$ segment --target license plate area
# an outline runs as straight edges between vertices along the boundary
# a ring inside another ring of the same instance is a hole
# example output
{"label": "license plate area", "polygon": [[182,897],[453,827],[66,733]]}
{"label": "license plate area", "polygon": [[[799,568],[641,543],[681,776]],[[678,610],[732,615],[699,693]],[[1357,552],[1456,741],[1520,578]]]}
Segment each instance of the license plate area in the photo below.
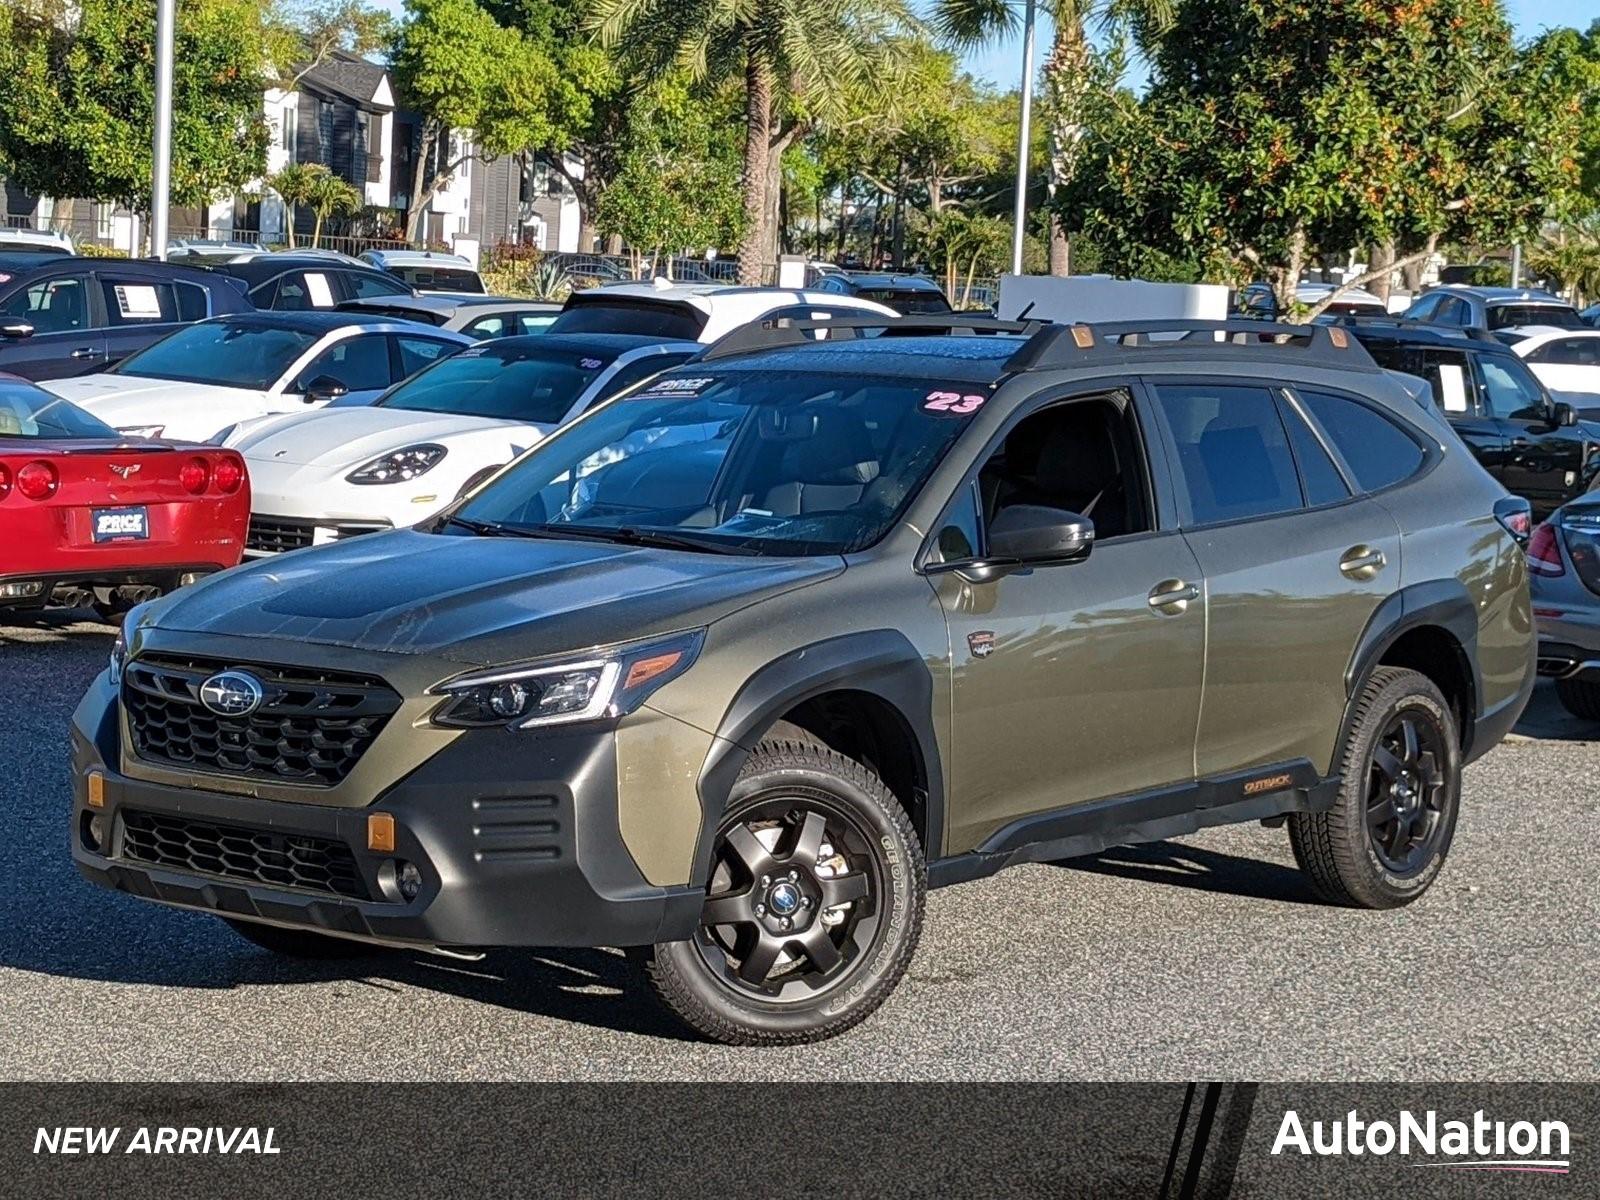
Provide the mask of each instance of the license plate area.
{"label": "license plate area", "polygon": [[149,525],[147,509],[144,506],[92,509],[91,523],[93,542],[98,543],[135,540],[147,540],[149,536]]}

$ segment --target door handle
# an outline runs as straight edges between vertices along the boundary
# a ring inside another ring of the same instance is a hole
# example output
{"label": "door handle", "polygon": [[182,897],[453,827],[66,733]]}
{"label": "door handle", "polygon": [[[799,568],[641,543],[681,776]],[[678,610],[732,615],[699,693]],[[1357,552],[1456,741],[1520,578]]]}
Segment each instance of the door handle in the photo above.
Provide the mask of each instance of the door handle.
{"label": "door handle", "polygon": [[1340,571],[1350,578],[1363,581],[1372,579],[1386,566],[1387,560],[1382,551],[1365,545],[1358,545],[1346,551],[1339,564]]}
{"label": "door handle", "polygon": [[1523,438],[1513,438],[1510,442],[1511,447],[1517,449],[1524,449],[1530,446],[1532,443],[1529,439]]}
{"label": "door handle", "polygon": [[102,352],[92,347],[81,347],[71,351],[69,356],[73,359],[87,359],[100,357]]}
{"label": "door handle", "polygon": [[1186,610],[1187,604],[1200,598],[1201,591],[1198,586],[1179,579],[1170,579],[1158,583],[1149,593],[1147,603],[1154,610],[1170,615],[1180,614]]}

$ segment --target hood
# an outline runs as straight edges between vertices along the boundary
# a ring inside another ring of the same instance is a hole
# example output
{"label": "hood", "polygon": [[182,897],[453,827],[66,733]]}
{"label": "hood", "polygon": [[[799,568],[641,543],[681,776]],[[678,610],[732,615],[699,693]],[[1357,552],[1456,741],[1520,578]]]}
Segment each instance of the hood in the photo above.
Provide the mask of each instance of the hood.
{"label": "hood", "polygon": [[528,430],[527,447],[538,441],[550,427],[487,418],[370,407],[354,407],[345,409],[325,409],[270,418],[241,427],[225,444],[242,452],[248,461],[270,462],[301,466],[353,467],[390,451],[418,443],[447,442],[452,436],[486,430]]}
{"label": "hood", "polygon": [[123,415],[135,418],[130,424],[146,424],[143,417],[152,401],[183,406],[191,402],[198,407],[221,396],[238,395],[256,397],[264,394],[254,390],[223,387],[217,385],[157,379],[145,379],[108,373],[44,381],[39,385],[52,393],[77,405],[102,420],[116,427]]}
{"label": "hood", "polygon": [[401,529],[265,559],[184,588],[152,607],[151,615],[158,629],[269,639],[284,643],[318,643],[380,653],[434,656],[468,666],[496,665],[703,626],[753,603],[837,574],[845,568],[840,557],[768,558],[717,555],[576,541],[436,535]]}

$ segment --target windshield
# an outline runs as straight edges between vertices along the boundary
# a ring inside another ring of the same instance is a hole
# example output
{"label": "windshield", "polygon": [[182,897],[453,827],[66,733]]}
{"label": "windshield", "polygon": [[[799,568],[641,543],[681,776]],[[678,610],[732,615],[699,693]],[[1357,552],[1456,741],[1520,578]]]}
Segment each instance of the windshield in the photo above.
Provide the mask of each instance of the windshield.
{"label": "windshield", "polygon": [[1567,305],[1555,304],[1519,304],[1494,304],[1488,307],[1488,325],[1491,330],[1511,327],[1538,325],[1562,328],[1586,328],[1585,324],[1576,310]]}
{"label": "windshield", "polygon": [[573,300],[559,315],[550,328],[550,333],[612,333],[635,334],[669,340],[697,340],[706,320],[704,315],[689,305],[673,302],[654,302],[643,298],[609,297],[601,300]]}
{"label": "windshield", "polygon": [[420,290],[434,290],[483,294],[486,290],[478,274],[468,268],[430,267],[394,267],[389,270],[406,283]]}
{"label": "windshield", "polygon": [[943,314],[951,312],[951,307],[942,294],[932,290],[887,288],[860,289],[855,293],[858,297],[883,304],[904,315],[927,314]]}
{"label": "windshield", "polygon": [[28,385],[0,380],[0,438],[49,439],[102,438],[120,440],[121,436],[116,430],[66,401]]}
{"label": "windshield", "polygon": [[488,344],[470,349],[427,368],[394,388],[377,403],[391,409],[473,416],[545,424],[558,423],[611,360],[611,356],[569,351],[555,352],[512,345]]}
{"label": "windshield", "polygon": [[498,532],[522,532],[771,555],[839,554],[867,547],[884,535],[988,396],[988,389],[966,385],[930,389],[928,381],[779,371],[706,376],[685,368],[601,409],[554,435],[463,505],[456,518]]}
{"label": "windshield", "polygon": [[121,375],[199,383],[258,390],[273,386],[316,341],[314,333],[228,321],[208,321],[183,328],[125,359],[111,371]]}

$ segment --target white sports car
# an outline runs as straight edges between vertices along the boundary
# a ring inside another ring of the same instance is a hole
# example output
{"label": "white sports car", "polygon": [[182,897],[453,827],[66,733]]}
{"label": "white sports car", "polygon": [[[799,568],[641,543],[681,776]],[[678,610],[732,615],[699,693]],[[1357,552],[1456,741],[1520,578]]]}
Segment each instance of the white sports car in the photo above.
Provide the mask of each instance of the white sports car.
{"label": "white sports car", "polygon": [[245,455],[251,480],[253,510],[245,554],[259,556],[419,522],[430,517],[491,476],[553,430],[593,406],[685,360],[701,349],[696,343],[617,334],[559,336],[549,334],[484,341],[419,373],[367,406],[343,406],[263,418],[231,429],[221,441]]}
{"label": "white sports car", "polygon": [[366,404],[399,380],[473,342],[464,335],[402,321],[346,313],[308,311],[235,314],[186,326],[127,358],[108,372],[49,381],[43,386],[127,435],[204,442],[227,428],[269,413],[303,413],[334,401]]}
{"label": "white sports car", "polygon": [[1531,326],[1517,331],[1526,334],[1511,347],[1551,392],[1564,394],[1575,407],[1587,409],[1600,408],[1600,329],[1555,328]]}

